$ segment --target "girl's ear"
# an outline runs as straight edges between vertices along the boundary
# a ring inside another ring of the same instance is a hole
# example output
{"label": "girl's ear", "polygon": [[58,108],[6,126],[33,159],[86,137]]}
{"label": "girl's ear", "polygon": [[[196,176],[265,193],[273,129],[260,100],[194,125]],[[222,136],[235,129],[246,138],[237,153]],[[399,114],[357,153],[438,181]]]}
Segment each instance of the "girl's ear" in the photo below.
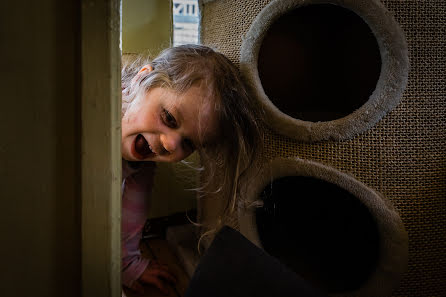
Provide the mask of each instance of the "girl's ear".
{"label": "girl's ear", "polygon": [[136,82],[141,76],[141,74],[142,74],[147,71],[148,73],[152,71],[153,71],[153,69],[152,65],[148,64],[144,66],[140,69],[140,70],[135,76],[132,80],[132,84]]}
{"label": "girl's ear", "polygon": [[146,65],[144,65],[138,73],[139,74],[145,71],[146,71],[150,72],[154,70],[153,69],[152,65],[148,64]]}

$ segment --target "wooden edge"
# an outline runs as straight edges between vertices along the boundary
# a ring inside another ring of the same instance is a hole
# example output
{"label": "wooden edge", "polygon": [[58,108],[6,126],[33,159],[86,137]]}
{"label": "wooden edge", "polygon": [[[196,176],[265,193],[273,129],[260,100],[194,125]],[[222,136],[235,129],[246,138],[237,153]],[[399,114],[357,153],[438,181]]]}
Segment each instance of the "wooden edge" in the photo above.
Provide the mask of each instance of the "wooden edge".
{"label": "wooden edge", "polygon": [[120,227],[121,205],[120,189],[121,185],[120,118],[121,101],[120,72],[120,0],[101,1],[97,0],[83,0],[81,14],[81,73],[82,77],[81,112],[82,129],[81,142],[81,166],[82,240],[81,254],[82,284],[82,297],[121,297],[120,262]]}

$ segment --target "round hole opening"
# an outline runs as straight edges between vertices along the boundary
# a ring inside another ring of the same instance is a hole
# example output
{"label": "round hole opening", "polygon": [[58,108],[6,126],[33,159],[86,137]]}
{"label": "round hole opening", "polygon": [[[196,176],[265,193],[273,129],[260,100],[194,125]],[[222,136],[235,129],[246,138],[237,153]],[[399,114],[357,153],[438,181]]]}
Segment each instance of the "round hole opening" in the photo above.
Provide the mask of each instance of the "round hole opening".
{"label": "round hole opening", "polygon": [[256,210],[256,220],[259,237],[264,249],[302,277],[330,293],[340,293],[359,289],[376,269],[379,256],[379,236],[376,222],[366,206],[356,197],[344,189],[331,183],[311,177],[295,176],[287,176],[273,181],[265,187],[261,194],[264,205]]}
{"label": "round hole opening", "polygon": [[265,35],[259,50],[258,61],[258,67],[259,77],[265,92],[271,102],[282,112],[296,119],[313,122],[334,120],[347,116],[366,103],[376,87],[381,72],[381,58],[378,44],[375,36],[365,21],[351,10],[332,4],[318,4],[299,7],[280,17],[271,25]]}

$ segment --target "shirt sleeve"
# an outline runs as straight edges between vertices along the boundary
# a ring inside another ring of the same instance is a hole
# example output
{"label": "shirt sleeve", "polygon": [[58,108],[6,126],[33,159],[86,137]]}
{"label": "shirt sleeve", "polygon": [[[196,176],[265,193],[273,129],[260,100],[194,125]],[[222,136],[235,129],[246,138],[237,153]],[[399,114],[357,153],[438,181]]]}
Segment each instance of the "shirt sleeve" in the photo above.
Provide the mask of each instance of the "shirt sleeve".
{"label": "shirt sleeve", "polygon": [[149,206],[150,195],[153,185],[153,181],[155,166],[153,162],[146,162],[136,170],[133,170],[129,175],[127,164],[123,163],[123,176],[126,175],[123,182],[122,201],[121,235],[122,261],[121,265],[122,269],[122,282],[124,286],[131,288],[134,282],[139,278],[146,268],[150,260],[142,257],[139,248],[142,232],[147,216],[146,216]]}

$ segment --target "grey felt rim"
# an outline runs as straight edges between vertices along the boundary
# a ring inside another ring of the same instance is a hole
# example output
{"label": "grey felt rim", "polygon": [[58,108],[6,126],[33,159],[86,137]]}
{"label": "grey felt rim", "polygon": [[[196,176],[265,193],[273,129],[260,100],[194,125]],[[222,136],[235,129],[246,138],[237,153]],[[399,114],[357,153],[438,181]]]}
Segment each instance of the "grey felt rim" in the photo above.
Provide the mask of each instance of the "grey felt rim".
{"label": "grey felt rim", "polygon": [[[371,128],[399,103],[400,99],[407,84],[409,64],[407,45],[403,32],[390,13],[378,0],[274,0],[266,6],[256,17],[247,33],[241,46],[240,69],[247,83],[251,89],[260,106],[264,110],[266,123],[278,133],[302,141],[311,142],[325,140],[340,140],[349,139]],[[380,51],[382,63],[381,72],[375,89],[367,102],[354,112],[342,118],[325,122],[315,122],[303,121],[292,117],[282,112],[270,101],[263,88],[259,77],[257,61],[261,44],[268,29],[279,17],[292,10],[301,6],[324,3],[338,5],[356,13],[366,22],[376,37]]]}
{"label": "grey felt rim", "polygon": [[343,296],[361,296],[365,297],[390,296],[391,292],[397,287],[407,267],[408,259],[408,237],[400,216],[394,209],[390,202],[380,194],[376,192],[351,176],[322,164],[297,158],[293,159],[279,158],[272,161],[256,174],[256,178],[245,189],[238,210],[238,219],[240,226],[240,231],[255,244],[262,247],[259,237],[256,224],[255,209],[259,204],[258,198],[263,190],[272,180],[287,176],[305,176],[320,179],[336,185],[348,191],[360,200],[369,210],[371,215],[375,218],[380,236],[380,254],[376,270],[359,290],[351,292],[342,293]]}

